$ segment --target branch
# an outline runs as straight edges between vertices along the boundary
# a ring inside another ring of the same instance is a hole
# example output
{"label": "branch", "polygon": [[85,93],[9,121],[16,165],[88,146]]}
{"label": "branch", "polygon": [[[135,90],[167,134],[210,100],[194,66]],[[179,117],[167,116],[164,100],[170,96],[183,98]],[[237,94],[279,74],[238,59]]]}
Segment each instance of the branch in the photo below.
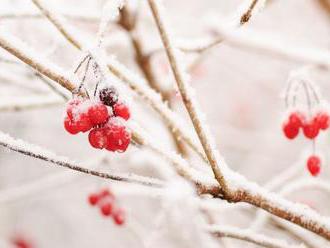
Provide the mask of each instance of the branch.
{"label": "branch", "polygon": [[[144,53],[142,40],[138,34],[136,28],[137,30],[137,16],[136,18],[137,13],[134,14],[133,15],[126,5],[121,10],[121,17],[118,23],[126,31],[131,43],[135,53],[135,60],[146,80],[151,88],[161,95],[162,100],[169,103],[169,108],[172,109],[170,104],[171,100],[171,95],[167,92],[161,88],[157,81],[156,73],[153,70],[151,63],[151,57]],[[178,152],[184,156],[186,155],[186,150],[184,146],[182,141],[180,141],[180,137],[175,137],[176,133],[171,131],[172,127],[167,125],[168,130],[172,135],[173,140],[175,143]]]}
{"label": "branch", "polygon": [[72,170],[87,174],[106,179],[110,179],[112,180],[133,183],[139,184],[147,186],[160,187],[164,184],[158,180],[150,178],[134,175],[132,174],[128,175],[124,175],[111,173],[111,174],[100,172],[80,166],[75,163],[64,157],[59,156],[47,150],[32,144],[28,143],[24,141],[15,139],[8,135],[0,132],[0,145],[9,149],[16,152],[48,162],[52,163],[54,165],[60,166]]}
{"label": "branch", "polygon": [[37,97],[34,96],[30,97],[18,97],[14,98],[12,97],[10,98],[2,97],[0,101],[0,111],[18,111],[44,107],[53,106],[59,105],[63,103],[58,97],[49,97],[51,96],[43,97]]}
{"label": "branch", "polygon": [[7,51],[22,61],[26,64],[30,66],[38,72],[44,75],[54,81],[59,83],[62,86],[70,91],[74,90],[77,83],[73,84],[66,77],[62,76],[65,75],[65,72],[55,65],[51,63],[46,59],[42,59],[34,54],[34,52],[30,50],[27,46],[12,35],[8,34],[4,31],[0,31],[0,46]]}
{"label": "branch", "polygon": [[295,245],[290,245],[286,242],[283,240],[281,240],[269,237],[266,236],[258,233],[254,233],[250,231],[236,228],[228,227],[224,227],[217,225],[210,225],[212,226],[207,227],[207,231],[211,232],[214,235],[218,237],[225,237],[237,239],[252,243],[261,246],[269,248],[302,248],[305,246],[301,245],[297,246]]}
{"label": "branch", "polygon": [[226,28],[222,27],[218,27],[216,31],[218,35],[214,40],[207,39],[191,41],[192,40],[181,40],[176,43],[177,47],[186,52],[199,52],[207,50],[217,45],[225,39],[227,45],[255,51],[268,55],[301,63],[310,63],[321,67],[328,68],[330,67],[330,54],[327,50],[293,45],[273,37],[265,37],[265,35],[252,31],[244,30],[244,33]]}
{"label": "branch", "polygon": [[184,73],[179,64],[176,51],[173,47],[173,43],[171,39],[167,25],[165,22],[164,18],[157,0],[148,0],[149,5],[156,23],[158,29],[170,63],[175,79],[183,100],[183,102],[188,112],[195,129],[211,167],[214,175],[216,179],[221,187],[224,194],[229,196],[230,192],[225,179],[222,171],[220,171],[218,159],[216,153],[217,152],[211,141],[211,137],[207,128],[202,122],[201,112],[196,102],[191,93],[190,87],[184,77]]}

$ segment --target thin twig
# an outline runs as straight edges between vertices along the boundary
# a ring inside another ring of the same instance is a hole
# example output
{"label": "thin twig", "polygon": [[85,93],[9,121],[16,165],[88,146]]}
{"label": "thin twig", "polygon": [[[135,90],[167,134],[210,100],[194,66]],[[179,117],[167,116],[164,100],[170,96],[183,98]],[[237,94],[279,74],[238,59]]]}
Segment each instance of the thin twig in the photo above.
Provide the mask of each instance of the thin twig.
{"label": "thin twig", "polygon": [[[138,34],[137,30],[137,13],[132,14],[126,5],[121,10],[121,17],[118,23],[126,31],[131,42],[133,48],[135,52],[135,60],[140,69],[149,85],[154,90],[161,95],[163,101],[171,103],[171,94],[168,92],[162,89],[157,81],[157,77],[156,76],[151,65],[151,61],[152,57],[147,55],[143,50],[143,45],[142,40]],[[167,125],[169,131],[173,137],[172,137],[177,149],[177,151],[185,157],[187,153],[182,141],[181,142],[180,137],[176,137],[176,132],[173,132],[171,126]],[[168,108],[171,108],[170,104]]]}
{"label": "thin twig", "polygon": [[299,46],[291,44],[287,42],[272,38],[273,37],[265,37],[265,35],[252,31],[245,30],[244,33],[226,28],[222,27],[218,27],[216,31],[218,33],[217,37],[211,40],[209,39],[195,42],[190,40],[188,41],[181,40],[176,43],[176,46],[184,52],[199,52],[207,50],[219,44],[224,40],[226,45],[255,51],[264,54],[301,63],[307,63],[314,64],[322,68],[330,68],[330,53],[326,50],[316,48]]}
{"label": "thin twig", "polygon": [[[17,111],[28,110],[32,109],[48,107],[53,106],[57,106],[62,105],[63,101],[57,97],[49,96],[44,97],[42,96],[38,97],[34,96],[30,97],[26,96],[28,97],[12,97],[8,98],[3,96],[0,102],[0,110],[1,112],[6,111]],[[7,101],[5,100],[8,99]]]}
{"label": "thin twig", "polygon": [[218,237],[224,237],[237,239],[241,240],[261,246],[269,248],[299,248],[297,247],[303,248],[304,246],[291,245],[286,242],[283,240],[281,240],[269,237],[258,233],[254,233],[248,230],[245,230],[236,228],[219,226],[220,225],[212,225],[206,228],[206,230],[210,232],[214,235]]}
{"label": "thin twig", "polygon": [[205,153],[210,163],[213,172],[216,179],[219,183],[221,187],[224,194],[229,196],[230,192],[222,171],[220,170],[215,148],[212,143],[207,128],[201,121],[200,111],[196,101],[191,95],[189,87],[190,87],[184,77],[184,73],[179,65],[178,60],[169,31],[164,19],[159,5],[157,1],[153,0],[148,0],[149,5],[150,7],[157,26],[165,49],[177,84],[183,100],[183,102],[189,114],[191,120],[194,126],[196,132],[203,147]]}
{"label": "thin twig", "polygon": [[15,139],[8,135],[0,132],[0,145],[9,149],[16,152],[32,157],[49,162],[55,165],[63,167],[83,173],[106,179],[125,182],[135,183],[147,186],[157,187],[161,187],[162,183],[155,179],[148,178],[141,176],[128,175],[124,175],[112,173],[99,172],[88,168],[82,167],[76,163],[71,161],[64,157],[59,156],[47,150],[24,141]]}

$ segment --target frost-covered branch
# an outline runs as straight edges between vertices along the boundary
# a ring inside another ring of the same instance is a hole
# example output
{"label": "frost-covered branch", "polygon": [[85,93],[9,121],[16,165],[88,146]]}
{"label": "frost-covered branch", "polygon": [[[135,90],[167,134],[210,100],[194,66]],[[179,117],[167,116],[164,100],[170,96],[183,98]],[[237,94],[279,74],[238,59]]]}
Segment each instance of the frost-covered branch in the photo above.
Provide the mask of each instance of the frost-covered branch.
{"label": "frost-covered branch", "polygon": [[0,132],[0,145],[13,151],[38,159],[43,160],[52,164],[72,170],[87,174],[106,179],[110,179],[112,180],[139,184],[148,186],[157,187],[161,187],[163,183],[156,179],[139,176],[131,174],[127,175],[123,174],[108,173],[96,171],[85,167],[81,167],[81,166],[65,157],[59,156],[47,150],[32,144],[26,142],[21,140],[15,139],[8,135]]}
{"label": "frost-covered branch", "polygon": [[[47,60],[35,55],[34,51],[33,51],[22,42],[15,37],[0,29],[0,47],[1,47],[22,61],[26,64],[30,66],[38,72],[44,75],[54,81],[59,83],[60,85],[69,90],[72,91],[75,89],[77,83],[73,84],[66,77],[62,76],[67,74],[61,69]],[[76,80],[74,77],[72,80]]]}
{"label": "frost-covered branch", "polygon": [[201,39],[193,41],[191,40],[181,40],[177,41],[176,46],[186,52],[200,52],[212,48],[224,40],[226,40],[224,44],[235,47],[252,50],[257,52],[283,59],[294,61],[300,63],[307,63],[314,64],[321,67],[330,68],[330,53],[326,50],[315,48],[302,46],[298,46],[291,44],[286,41],[263,34],[248,30],[240,31],[242,30],[237,31],[230,28],[221,27],[217,27],[216,31],[219,35],[213,39]]}
{"label": "frost-covered branch", "polygon": [[208,129],[202,120],[201,112],[197,103],[192,93],[184,74],[184,72],[178,60],[178,51],[174,49],[169,29],[165,22],[163,13],[159,4],[157,0],[148,0],[149,5],[150,7],[157,26],[165,49],[177,84],[183,100],[183,102],[189,114],[191,120],[194,126],[196,132],[203,147],[205,153],[208,159],[215,177],[222,189],[225,195],[231,194],[222,170],[220,170],[219,166],[223,167],[226,165],[220,165],[217,156],[217,152],[211,140]]}
{"label": "frost-covered branch", "polygon": [[254,233],[248,230],[244,230],[237,228],[229,227],[225,227],[218,225],[212,225],[208,227],[207,226],[207,231],[211,232],[214,235],[218,237],[224,237],[242,240],[251,243],[261,246],[269,248],[301,248],[306,247],[303,245],[291,245],[286,242],[283,240],[281,240],[269,237],[266,236],[258,233]]}
{"label": "frost-covered branch", "polygon": [[40,108],[59,105],[63,103],[63,101],[57,97],[47,96],[46,97],[40,96],[28,96],[24,97],[14,97],[16,98],[10,97],[11,98],[6,97],[2,97],[0,100],[0,111],[18,111],[32,109],[36,108]]}

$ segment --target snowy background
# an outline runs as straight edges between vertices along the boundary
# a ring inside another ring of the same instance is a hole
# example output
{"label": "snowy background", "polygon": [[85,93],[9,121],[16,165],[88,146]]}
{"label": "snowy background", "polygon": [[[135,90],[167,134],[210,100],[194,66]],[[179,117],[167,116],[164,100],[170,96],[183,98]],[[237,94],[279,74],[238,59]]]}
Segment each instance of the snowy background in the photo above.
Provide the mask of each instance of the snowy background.
{"label": "snowy background", "polygon": [[[0,148],[0,237],[5,243],[16,233],[20,233],[35,243],[34,248],[141,247],[148,245],[155,247],[211,247],[225,245],[229,247],[240,247],[246,244],[239,241],[213,242],[201,228],[205,218],[189,200],[184,200],[183,196],[192,194],[190,187],[182,186],[182,192],[167,192],[164,197],[156,196],[142,187],[123,183],[109,182],[51,166],[47,163]],[[253,181],[263,185],[295,164],[301,168],[287,184],[294,180],[311,178],[305,167],[305,156],[311,153],[312,143],[301,136],[297,140],[289,141],[283,137],[281,128],[285,107],[282,95],[290,72],[306,65],[244,49],[236,48],[223,43],[209,51],[192,77],[191,84],[196,90],[196,96],[208,121],[220,152],[225,158],[229,166]],[[66,104],[56,95],[25,66],[0,61],[0,130],[13,136],[41,146],[86,165],[105,171],[133,172],[139,174],[167,179],[171,173],[159,168],[171,168],[166,162],[148,150],[131,146],[125,154],[116,154],[92,149],[84,135],[74,136],[67,134],[63,128],[63,112]],[[251,29],[274,39],[281,40],[299,47],[310,47],[330,50],[330,17],[317,0],[293,0],[281,1],[271,0],[242,30]],[[0,0],[0,27],[19,37],[41,54],[67,70],[72,70],[82,55],[63,38],[44,17],[18,17],[23,14],[40,14],[29,0]],[[205,36],[209,20],[228,21],[242,1],[192,0],[166,0],[165,4],[176,35],[183,38],[196,38]],[[90,37],[95,37],[104,1],[72,0],[46,0],[47,5],[61,13],[74,16],[87,16],[88,20],[69,19],[69,23]],[[111,187],[128,214],[126,226],[116,227],[110,219],[103,218],[96,209],[89,206],[87,202],[88,194],[103,187]],[[152,138],[173,147],[170,136],[156,113],[149,108],[135,94],[131,95],[132,115],[152,134]],[[125,34],[113,26],[106,35],[107,52],[113,55],[135,72],[140,73],[134,62],[134,52]],[[232,207],[211,208],[214,222],[248,228],[255,218],[255,211],[251,208]],[[330,193],[311,189],[304,189],[288,195],[288,199],[308,204],[324,215],[329,216]],[[160,46],[160,41],[147,5],[142,1],[139,32],[145,41],[145,50],[149,51]],[[320,178],[328,182],[330,133],[326,132],[318,136],[317,149],[324,157]],[[330,99],[329,71],[313,69],[310,75],[325,100]],[[164,88],[173,87],[173,78],[167,74],[165,56],[157,55],[153,63],[159,69]],[[41,100],[50,102],[49,106],[17,111],[9,109],[5,106]],[[263,233],[293,241],[293,236],[286,231],[279,229],[268,223],[267,228],[262,228]],[[174,102],[174,108],[190,125],[184,108],[178,98]],[[306,231],[307,236],[321,248],[330,245]],[[14,59],[0,48],[0,58]],[[222,206],[222,202],[215,200],[211,204]],[[17,13],[17,18],[7,17]]]}

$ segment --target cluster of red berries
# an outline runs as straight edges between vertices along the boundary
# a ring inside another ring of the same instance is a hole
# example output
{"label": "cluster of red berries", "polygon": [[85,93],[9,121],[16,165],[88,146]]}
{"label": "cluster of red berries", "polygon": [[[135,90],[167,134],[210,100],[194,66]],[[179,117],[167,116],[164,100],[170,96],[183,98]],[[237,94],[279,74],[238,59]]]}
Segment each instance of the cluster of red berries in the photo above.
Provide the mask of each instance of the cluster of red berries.
{"label": "cluster of red berries", "polygon": [[319,111],[316,115],[309,119],[307,119],[303,113],[296,111],[291,113],[286,121],[283,125],[283,131],[285,135],[288,139],[293,139],[297,137],[299,133],[299,130],[302,129],[304,134],[306,138],[311,139],[315,139],[318,135],[320,130],[325,130],[329,128],[329,124],[330,118],[329,114],[324,111]]}
{"label": "cluster of red berries", "polygon": [[[294,111],[289,115],[287,120],[284,123],[282,128],[285,136],[289,139],[293,139],[297,137],[300,129],[302,129],[304,136],[309,139],[314,140],[318,135],[320,131],[326,131],[329,127],[330,118],[329,114],[325,111],[320,111],[308,119],[303,113],[298,111]],[[316,176],[320,173],[321,167],[321,159],[316,155],[311,155],[307,160],[307,168],[312,176]]]}
{"label": "cluster of red berries", "polygon": [[116,225],[123,225],[125,221],[125,214],[122,208],[117,207],[115,204],[115,198],[113,194],[110,190],[106,189],[104,189],[100,191],[99,192],[90,194],[88,198],[90,205],[94,206],[98,206],[102,215],[106,217],[112,217]]}
{"label": "cluster of red berries", "polygon": [[119,101],[117,91],[112,87],[102,89],[99,93],[100,101],[94,101],[86,99],[75,98],[68,103],[66,111],[66,116],[64,120],[64,128],[71,134],[76,134],[80,132],[85,132],[89,131],[89,141],[92,147],[99,149],[103,149],[104,148],[110,151],[125,152],[129,145],[131,140],[131,134],[125,125],[125,123],[130,117],[130,111],[127,105]]}

